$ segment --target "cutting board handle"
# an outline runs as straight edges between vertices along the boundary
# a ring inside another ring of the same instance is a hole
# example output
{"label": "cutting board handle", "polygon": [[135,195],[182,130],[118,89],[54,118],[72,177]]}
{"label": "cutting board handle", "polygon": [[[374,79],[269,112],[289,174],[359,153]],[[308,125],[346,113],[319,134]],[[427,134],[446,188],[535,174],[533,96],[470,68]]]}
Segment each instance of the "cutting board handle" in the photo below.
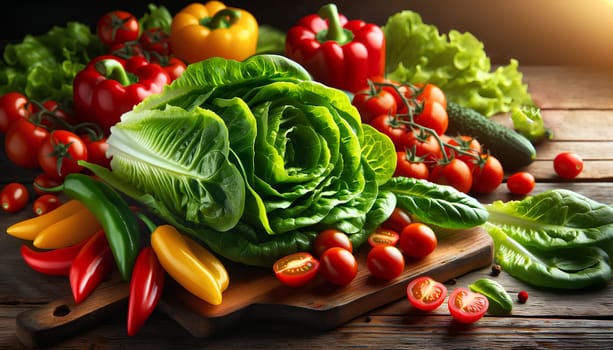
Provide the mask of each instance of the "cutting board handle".
{"label": "cutting board handle", "polygon": [[114,278],[103,283],[87,298],[79,304],[75,304],[72,296],[53,301],[41,307],[20,313],[16,319],[17,327],[17,336],[24,345],[32,348],[51,345],[95,326],[116,312],[127,312],[127,302],[129,294],[129,284],[122,281],[118,278]]}

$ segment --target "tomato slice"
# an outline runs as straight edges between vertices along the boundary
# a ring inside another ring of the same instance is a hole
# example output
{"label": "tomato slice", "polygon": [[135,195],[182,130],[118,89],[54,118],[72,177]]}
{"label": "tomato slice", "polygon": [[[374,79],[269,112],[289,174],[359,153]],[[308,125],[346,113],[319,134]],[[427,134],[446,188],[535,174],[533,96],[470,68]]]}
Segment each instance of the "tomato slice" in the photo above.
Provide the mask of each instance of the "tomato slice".
{"label": "tomato slice", "polygon": [[450,313],[454,319],[462,323],[473,323],[480,319],[487,312],[489,305],[488,298],[481,294],[473,292],[466,288],[460,287],[453,291],[449,297],[448,306]]}
{"label": "tomato slice", "polygon": [[273,270],[277,279],[286,285],[292,287],[300,287],[306,284],[316,276],[320,265],[319,261],[313,257],[309,252],[297,252],[281,258],[273,264]]}
{"label": "tomato slice", "polygon": [[373,233],[368,236],[368,242],[371,247],[374,247],[378,245],[390,245],[395,246],[398,242],[400,237],[399,233],[391,229],[379,227]]}
{"label": "tomato slice", "polygon": [[447,295],[447,288],[441,283],[428,276],[422,276],[414,279],[408,284],[406,291],[409,302],[416,308],[423,311],[432,311],[439,307],[445,299]]}

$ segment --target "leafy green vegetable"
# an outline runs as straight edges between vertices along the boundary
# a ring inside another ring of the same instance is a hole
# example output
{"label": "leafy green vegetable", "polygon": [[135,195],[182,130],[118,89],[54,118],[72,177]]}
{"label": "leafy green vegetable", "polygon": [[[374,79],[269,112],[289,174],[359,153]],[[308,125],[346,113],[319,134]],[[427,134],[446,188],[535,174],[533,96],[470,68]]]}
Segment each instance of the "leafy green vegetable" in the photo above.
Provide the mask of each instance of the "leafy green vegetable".
{"label": "leafy green vegetable", "polygon": [[52,99],[64,104],[72,103],[72,82],[76,74],[94,57],[104,53],[104,47],[87,25],[77,22],[70,22],[64,27],[56,26],[43,35],[26,35],[22,42],[9,44],[5,47],[0,65],[0,95],[14,90],[23,93],[30,98],[40,101]]}
{"label": "leafy green vegetable", "polygon": [[536,286],[565,289],[575,289],[607,285],[612,276],[609,256],[604,249],[608,248],[613,237],[613,207],[597,202],[577,193],[562,189],[555,189],[517,201],[502,202],[497,201],[485,206],[490,215],[488,221],[484,226],[493,238],[495,243],[495,258],[504,270],[519,279]]}
{"label": "leafy green vegetable", "polygon": [[454,30],[442,35],[434,25],[424,24],[420,15],[410,10],[406,10],[390,16],[383,28],[386,38],[387,51],[386,58],[386,70],[388,78],[413,83],[428,82],[436,84],[443,89],[449,99],[461,105],[474,109],[487,116],[502,112],[509,112],[513,107],[525,105],[535,105],[527,89],[527,85],[522,82],[523,76],[518,70],[518,60],[511,60],[507,66],[501,66],[492,71],[491,63],[482,43],[470,33],[461,33]]}
{"label": "leafy green vegetable", "polygon": [[465,227],[484,223],[486,210],[470,197],[438,185],[391,179],[397,158],[392,142],[371,127],[362,125],[358,111],[344,92],[313,81],[303,67],[285,57],[276,55],[256,55],[242,62],[220,58],[213,58],[190,65],[184,73],[160,94],[150,96],[128,113],[111,130],[108,154],[112,156],[111,171],[91,164],[86,166],[115,188],[142,203],[153,213],[205,243],[215,252],[231,260],[250,265],[269,266],[280,257],[299,250],[308,250],[315,235],[324,228],[334,227],[348,234],[357,249],[372,231],[389,217],[397,204],[409,203],[412,195],[434,195],[430,208],[425,207],[427,201],[422,198],[416,200],[415,215],[451,227]]}
{"label": "leafy green vegetable", "polygon": [[141,32],[148,29],[159,28],[164,32],[169,34],[172,21],[172,16],[166,7],[162,5],[158,6],[154,4],[150,3],[147,7],[148,11],[143,16],[138,19]]}
{"label": "leafy green vegetable", "polygon": [[258,39],[256,49],[256,54],[284,54],[285,46],[285,41],[286,33],[276,28],[269,25],[261,24],[258,29]]}
{"label": "leafy green vegetable", "polygon": [[553,137],[552,131],[545,127],[542,117],[540,109],[534,106],[523,106],[521,107],[514,107],[511,112],[511,117],[515,131],[516,130],[527,138],[532,142],[536,143],[546,139],[550,141]]}
{"label": "leafy green vegetable", "polygon": [[482,294],[488,298],[489,304],[488,313],[495,315],[503,315],[511,313],[513,306],[513,301],[511,297],[500,283],[488,278],[481,278],[469,285],[470,290]]}

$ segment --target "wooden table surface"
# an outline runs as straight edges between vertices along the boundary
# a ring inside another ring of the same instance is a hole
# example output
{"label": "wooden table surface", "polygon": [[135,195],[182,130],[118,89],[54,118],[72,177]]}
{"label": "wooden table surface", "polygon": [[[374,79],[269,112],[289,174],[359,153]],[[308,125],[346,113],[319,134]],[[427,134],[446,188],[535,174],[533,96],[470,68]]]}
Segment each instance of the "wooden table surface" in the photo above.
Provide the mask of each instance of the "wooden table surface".
{"label": "wooden table surface", "polygon": [[[325,348],[436,348],[444,349],[491,348],[535,349],[540,348],[609,348],[613,337],[613,287],[590,291],[556,292],[532,288],[502,272],[497,279],[514,298],[521,289],[529,292],[529,301],[524,304],[515,303],[511,316],[497,317],[487,315],[475,324],[463,326],[453,322],[444,305],[432,313],[417,312],[405,299],[398,300],[360,316],[332,331],[320,331],[279,322],[243,322],[220,334],[207,338],[194,337],[172,319],[160,311],[156,311],[137,335],[131,338],[126,335],[124,313],[113,316],[93,328],[56,344],[51,348],[64,349],[158,349],[283,348],[302,349]],[[604,203],[613,203],[613,71],[588,67],[552,66],[523,66],[521,70],[533,96],[542,109],[545,121],[555,134],[555,140],[537,146],[538,159],[526,169],[536,176],[537,182],[533,194],[552,188],[567,188]],[[0,216],[0,329],[0,349],[25,348],[16,335],[16,316],[21,313],[70,294],[67,278],[48,277],[30,270],[21,259],[19,247],[22,242],[4,233],[7,226],[30,214],[12,215],[2,212]],[[552,160],[560,151],[575,151],[584,157],[585,169],[579,177],[571,181],[562,181],[553,173]],[[0,185],[12,181],[32,182],[32,173],[11,167],[3,155],[0,161]],[[490,277],[490,268],[486,267],[446,282],[450,291],[456,286],[466,286],[481,277]],[[514,199],[503,184],[495,193],[478,198],[483,204],[498,199]],[[498,121],[508,122],[504,115]]]}

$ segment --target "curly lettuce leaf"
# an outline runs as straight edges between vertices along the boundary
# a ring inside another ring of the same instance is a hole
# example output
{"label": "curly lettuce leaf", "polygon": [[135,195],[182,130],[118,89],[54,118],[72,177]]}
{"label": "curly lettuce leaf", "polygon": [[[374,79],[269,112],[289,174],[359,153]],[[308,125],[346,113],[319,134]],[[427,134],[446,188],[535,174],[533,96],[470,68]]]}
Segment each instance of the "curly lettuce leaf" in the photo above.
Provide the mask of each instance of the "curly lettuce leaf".
{"label": "curly lettuce leaf", "polygon": [[509,64],[492,70],[490,60],[484,49],[484,45],[470,33],[461,33],[454,30],[442,35],[434,25],[425,24],[419,14],[409,10],[405,10],[391,16],[382,28],[386,36],[386,71],[388,78],[412,83],[423,83],[428,82],[436,84],[444,90],[448,99],[467,107],[474,109],[487,116],[502,112],[508,112],[514,107],[525,105],[535,105],[527,89],[527,85],[523,83],[523,74],[519,72],[517,60],[511,60]]}

